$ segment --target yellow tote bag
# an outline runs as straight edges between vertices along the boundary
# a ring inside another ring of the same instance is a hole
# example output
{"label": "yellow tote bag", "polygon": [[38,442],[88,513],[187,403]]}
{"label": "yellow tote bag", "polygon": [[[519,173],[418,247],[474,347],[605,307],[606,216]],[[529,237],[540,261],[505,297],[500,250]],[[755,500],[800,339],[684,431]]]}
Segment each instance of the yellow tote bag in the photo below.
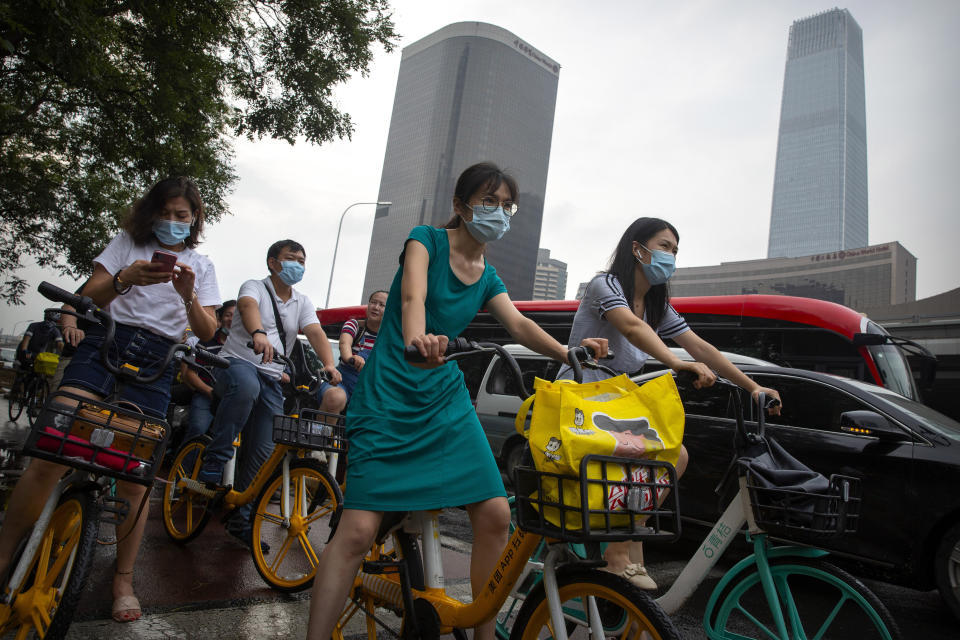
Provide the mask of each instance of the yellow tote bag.
{"label": "yellow tote bag", "polygon": [[[684,412],[673,377],[666,373],[638,387],[626,374],[600,381],[579,384],[568,380],[552,382],[537,378],[534,383],[535,393],[525,401],[516,418],[516,430],[528,439],[536,470],[571,476],[571,481],[563,480],[563,504],[580,508],[580,461],[588,454],[610,455],[661,460],[675,465],[678,460],[684,427]],[[611,510],[626,510],[623,486],[612,484],[605,499]],[[589,506],[596,509],[604,508],[603,485],[591,483],[588,496]],[[555,479],[544,478],[545,501],[558,501],[560,490]],[[633,481],[652,482],[653,468],[634,467]],[[607,465],[607,479],[626,480],[626,473],[622,467]],[[565,525],[571,529],[580,529],[584,526],[579,515],[568,511]],[[588,478],[601,479],[601,462],[590,462],[587,469]],[[651,490],[642,497],[641,509],[652,509],[656,504],[656,497]],[[553,525],[560,526],[559,509],[545,508],[544,515]],[[668,482],[667,472],[657,467],[656,480],[660,484]],[[604,526],[603,515],[591,517],[591,526]],[[525,418],[532,403],[533,409],[529,430],[525,430]],[[610,476],[618,471],[622,474],[618,479]]]}

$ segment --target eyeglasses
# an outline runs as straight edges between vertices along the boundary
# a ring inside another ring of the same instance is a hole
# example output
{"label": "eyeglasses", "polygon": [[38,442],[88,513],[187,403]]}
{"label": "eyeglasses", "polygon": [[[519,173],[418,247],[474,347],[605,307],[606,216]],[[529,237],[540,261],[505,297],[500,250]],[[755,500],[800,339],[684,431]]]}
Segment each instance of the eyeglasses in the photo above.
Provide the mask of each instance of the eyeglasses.
{"label": "eyeglasses", "polygon": [[485,212],[491,213],[496,211],[498,207],[502,206],[504,212],[511,217],[517,213],[518,209],[518,205],[511,201],[500,202],[498,199],[490,196],[482,197],[481,205]]}

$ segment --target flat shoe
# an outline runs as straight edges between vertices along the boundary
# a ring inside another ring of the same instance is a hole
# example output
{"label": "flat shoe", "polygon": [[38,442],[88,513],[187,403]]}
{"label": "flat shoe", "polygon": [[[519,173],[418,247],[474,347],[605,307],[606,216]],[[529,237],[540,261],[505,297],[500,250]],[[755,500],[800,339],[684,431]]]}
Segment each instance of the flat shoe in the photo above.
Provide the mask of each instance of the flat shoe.
{"label": "flat shoe", "polygon": [[112,608],[112,618],[117,622],[123,623],[137,621],[142,615],[140,604],[137,598],[132,595],[124,595],[114,600]]}
{"label": "flat shoe", "polygon": [[634,585],[643,590],[657,590],[657,585],[653,579],[649,575],[643,565],[638,563],[628,565],[619,575],[626,579]]}

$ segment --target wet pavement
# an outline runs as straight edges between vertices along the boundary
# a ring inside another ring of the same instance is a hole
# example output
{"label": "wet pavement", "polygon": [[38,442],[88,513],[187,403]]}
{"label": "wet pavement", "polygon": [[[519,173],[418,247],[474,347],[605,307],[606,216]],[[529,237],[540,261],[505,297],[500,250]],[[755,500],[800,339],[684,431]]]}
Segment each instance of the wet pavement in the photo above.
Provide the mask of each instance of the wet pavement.
{"label": "wet pavement", "polygon": [[[68,638],[72,640],[237,638],[246,639],[305,637],[310,591],[287,595],[268,588],[255,569],[250,552],[227,534],[217,518],[213,518],[201,536],[185,546],[173,543],[166,535],[161,519],[158,490],[153,491],[148,525],[137,565],[135,585],[145,616],[135,623],[119,624],[110,619],[114,548],[109,545],[100,545]],[[922,592],[872,581],[867,583],[887,606],[901,628],[903,638],[960,638],[960,624],[950,616],[936,592]],[[440,518],[447,584],[450,595],[469,601],[469,522],[463,510],[446,510]],[[724,558],[686,606],[673,617],[684,638],[705,638],[700,619],[713,584],[738,557],[733,551]],[[659,583],[668,586],[679,573],[695,544],[680,543],[661,547],[647,545],[648,566]],[[22,417],[20,425],[6,421],[6,400],[0,400],[0,441],[15,442],[26,436],[26,419]],[[358,639],[366,636],[361,620],[355,620],[347,636]],[[101,537],[105,542],[113,539],[113,527],[102,526]],[[396,620],[385,612],[385,616],[392,624]]]}

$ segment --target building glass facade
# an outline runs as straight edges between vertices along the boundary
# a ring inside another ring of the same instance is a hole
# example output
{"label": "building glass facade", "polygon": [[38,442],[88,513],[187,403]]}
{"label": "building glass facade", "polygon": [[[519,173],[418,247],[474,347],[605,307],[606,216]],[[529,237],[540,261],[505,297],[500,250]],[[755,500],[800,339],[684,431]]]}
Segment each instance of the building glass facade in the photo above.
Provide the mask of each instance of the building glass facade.
{"label": "building glass facade", "polygon": [[768,252],[769,258],[798,256],[863,247],[868,243],[867,163],[862,30],[847,10],[834,9],[796,22],[790,28],[777,149]]}
{"label": "building glass facade", "polygon": [[916,297],[916,258],[898,242],[798,257],[723,263],[717,266],[678,268],[670,281],[670,291],[672,296],[702,296],[752,294],[778,294],[813,298],[839,303],[859,311],[913,301]]}
{"label": "building glass facade", "polygon": [[442,226],[452,217],[452,198],[456,180],[463,170],[479,161],[492,161],[516,177],[520,188],[518,213],[511,219],[511,229],[502,240],[488,244],[486,254],[515,300],[532,298],[560,66],[520,38],[497,26],[477,22],[453,23],[403,49],[378,199],[392,202],[392,206],[379,208],[375,216],[361,302],[374,290],[388,288],[398,267],[398,259],[410,230],[419,224]]}
{"label": "building glass facade", "polygon": [[567,279],[567,263],[550,258],[550,249],[539,248],[537,256],[537,262],[532,300],[560,300],[565,298]]}

